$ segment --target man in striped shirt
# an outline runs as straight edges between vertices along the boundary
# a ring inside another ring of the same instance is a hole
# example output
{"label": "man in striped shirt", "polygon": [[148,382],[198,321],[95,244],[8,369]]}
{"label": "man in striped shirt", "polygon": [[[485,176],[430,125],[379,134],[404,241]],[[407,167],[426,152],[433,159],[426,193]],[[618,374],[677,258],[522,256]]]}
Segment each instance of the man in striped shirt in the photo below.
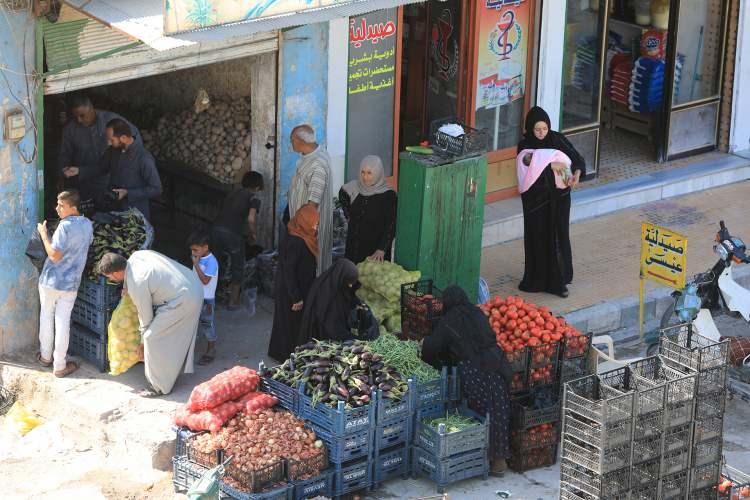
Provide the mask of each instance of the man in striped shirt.
{"label": "man in striped shirt", "polygon": [[319,253],[317,273],[319,275],[331,266],[332,250],[332,237],[333,217],[330,157],[323,147],[317,144],[314,129],[308,125],[299,125],[292,130],[291,137],[292,149],[302,156],[297,163],[296,169],[288,194],[288,204],[284,219],[285,225],[303,205],[310,204],[316,207],[320,215],[320,220],[318,228],[318,239]]}

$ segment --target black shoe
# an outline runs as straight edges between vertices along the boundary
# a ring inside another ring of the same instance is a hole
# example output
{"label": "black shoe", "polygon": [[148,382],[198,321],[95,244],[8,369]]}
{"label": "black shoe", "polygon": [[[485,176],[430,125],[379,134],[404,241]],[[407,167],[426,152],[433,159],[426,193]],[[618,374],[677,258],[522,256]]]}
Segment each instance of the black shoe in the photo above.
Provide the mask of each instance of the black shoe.
{"label": "black shoe", "polygon": [[567,288],[568,287],[563,287],[562,291],[560,291],[557,295],[562,298],[566,298],[569,296],[569,292]]}

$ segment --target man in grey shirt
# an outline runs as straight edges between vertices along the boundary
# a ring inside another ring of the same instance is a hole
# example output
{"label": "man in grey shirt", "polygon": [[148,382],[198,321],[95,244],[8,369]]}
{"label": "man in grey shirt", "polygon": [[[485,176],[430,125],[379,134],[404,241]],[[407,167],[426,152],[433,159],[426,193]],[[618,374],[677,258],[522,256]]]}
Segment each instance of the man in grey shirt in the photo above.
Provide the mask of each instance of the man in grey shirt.
{"label": "man in grey shirt", "polygon": [[[100,171],[100,161],[104,152],[108,146],[106,134],[106,124],[116,118],[124,120],[121,116],[113,112],[95,109],[90,99],[84,95],[76,95],[71,99],[70,110],[74,119],[68,122],[63,129],[63,134],[59,160],[59,167],[63,176],[65,188],[77,188],[83,201],[96,198],[106,187],[106,174]],[[133,124],[125,120],[129,127],[136,143],[142,145],[142,139],[138,130]]]}
{"label": "man in grey shirt", "polygon": [[141,211],[146,218],[150,220],[150,213],[149,200],[159,196],[162,191],[162,185],[153,157],[132,135],[129,125],[124,119],[116,118],[106,124],[106,133],[110,147],[105,152],[102,158],[102,169],[109,173],[108,189],[116,195],[114,209],[123,210],[133,207]]}

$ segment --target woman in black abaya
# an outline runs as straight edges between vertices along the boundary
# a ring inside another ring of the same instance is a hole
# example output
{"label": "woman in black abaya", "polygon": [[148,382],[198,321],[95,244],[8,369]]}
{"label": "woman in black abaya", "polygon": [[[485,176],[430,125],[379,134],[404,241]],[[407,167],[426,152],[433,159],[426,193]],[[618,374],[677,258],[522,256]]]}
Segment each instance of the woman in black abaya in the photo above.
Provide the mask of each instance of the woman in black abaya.
{"label": "woman in black abaya", "polygon": [[567,180],[568,189],[558,189],[555,184],[555,176],[551,166],[547,166],[539,177],[526,192],[521,195],[523,204],[525,266],[524,275],[518,289],[527,292],[547,292],[564,297],[568,296],[567,285],[572,282],[573,275],[572,256],[569,234],[569,222],[571,202],[570,194],[571,190],[585,173],[585,161],[563,134],[552,130],[549,115],[541,107],[533,107],[526,116],[524,137],[518,145],[518,152],[528,149],[556,149],[566,154],[571,160],[571,170],[574,175]]}

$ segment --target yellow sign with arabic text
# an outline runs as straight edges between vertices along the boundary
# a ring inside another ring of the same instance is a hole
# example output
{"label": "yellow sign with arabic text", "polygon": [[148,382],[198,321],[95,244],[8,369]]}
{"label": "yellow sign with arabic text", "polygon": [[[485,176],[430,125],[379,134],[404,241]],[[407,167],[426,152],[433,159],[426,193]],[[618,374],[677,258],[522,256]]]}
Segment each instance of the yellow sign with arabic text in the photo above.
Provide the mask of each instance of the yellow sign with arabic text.
{"label": "yellow sign with arabic text", "polygon": [[687,256],[687,247],[688,241],[687,237],[665,228],[649,223],[643,223],[641,233],[640,274],[642,279],[647,279],[674,288],[684,288],[686,280]]}

